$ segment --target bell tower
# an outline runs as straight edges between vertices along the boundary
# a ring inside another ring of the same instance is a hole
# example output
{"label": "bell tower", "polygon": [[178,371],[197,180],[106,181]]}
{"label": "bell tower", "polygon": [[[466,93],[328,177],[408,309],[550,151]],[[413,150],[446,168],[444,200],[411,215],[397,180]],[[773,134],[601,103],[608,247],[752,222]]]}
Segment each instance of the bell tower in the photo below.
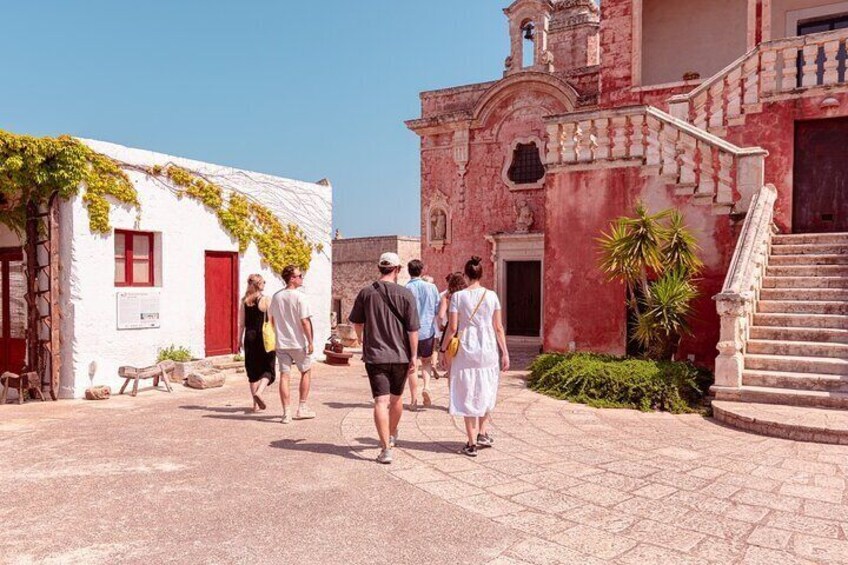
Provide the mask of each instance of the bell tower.
{"label": "bell tower", "polygon": [[600,48],[600,11],[595,0],[517,0],[504,10],[509,22],[511,54],[506,59],[504,76],[524,71],[565,73],[599,64]]}
{"label": "bell tower", "polygon": [[509,21],[510,43],[510,53],[505,62],[504,76],[524,71],[553,72],[553,57],[548,48],[548,37],[550,23],[554,7],[551,0],[517,0],[503,10]]}

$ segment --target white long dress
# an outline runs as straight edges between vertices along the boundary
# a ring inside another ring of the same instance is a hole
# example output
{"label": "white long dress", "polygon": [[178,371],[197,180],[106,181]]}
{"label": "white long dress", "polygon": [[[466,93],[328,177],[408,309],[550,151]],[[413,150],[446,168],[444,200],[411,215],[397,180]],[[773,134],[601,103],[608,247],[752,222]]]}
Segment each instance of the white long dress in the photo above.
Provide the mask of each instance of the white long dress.
{"label": "white long dress", "polygon": [[[451,365],[450,374],[450,414],[455,416],[482,417],[495,408],[500,369],[497,341],[493,325],[493,316],[501,307],[497,294],[482,287],[459,291],[452,296],[449,312],[458,314],[458,335],[461,331],[461,346]],[[479,302],[480,306],[469,325],[469,318]],[[480,304],[484,292],[485,296]]]}

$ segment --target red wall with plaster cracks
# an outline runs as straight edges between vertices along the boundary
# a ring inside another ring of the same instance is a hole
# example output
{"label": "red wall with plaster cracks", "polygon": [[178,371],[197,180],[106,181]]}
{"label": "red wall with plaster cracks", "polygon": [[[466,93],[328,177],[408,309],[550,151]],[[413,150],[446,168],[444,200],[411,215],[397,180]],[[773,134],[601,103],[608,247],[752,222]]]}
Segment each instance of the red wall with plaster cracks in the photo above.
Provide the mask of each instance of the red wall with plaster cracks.
{"label": "red wall with plaster cracks", "polygon": [[639,167],[565,173],[554,173],[549,180],[546,204],[547,213],[545,247],[546,271],[544,275],[546,327],[544,345],[546,351],[568,351],[572,346],[578,350],[623,354],[626,348],[626,311],[624,286],[608,281],[599,269],[599,252],[596,238],[607,229],[614,218],[631,214],[636,203],[642,201],[652,213],[674,207],[683,213],[687,224],[698,240],[705,269],[698,282],[700,297],[696,300],[691,321],[694,336],[684,340],[680,353],[683,358],[692,353],[699,364],[711,366],[715,358],[715,345],[718,340],[718,318],[712,297],[720,291],[740,228],[726,216],[713,216],[709,209],[693,205],[691,199],[673,195],[673,189],[657,177],[644,177]]}

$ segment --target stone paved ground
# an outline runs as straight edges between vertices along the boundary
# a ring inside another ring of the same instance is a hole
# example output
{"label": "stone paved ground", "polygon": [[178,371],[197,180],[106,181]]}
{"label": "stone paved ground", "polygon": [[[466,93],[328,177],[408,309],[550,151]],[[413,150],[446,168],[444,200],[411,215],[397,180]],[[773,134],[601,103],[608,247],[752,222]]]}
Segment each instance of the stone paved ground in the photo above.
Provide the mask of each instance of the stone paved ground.
{"label": "stone paved ground", "polygon": [[270,415],[246,415],[243,377],[233,377],[225,388],[203,392],[180,389],[173,395],[152,391],[99,403],[73,402],[0,406],[0,563],[96,563],[223,562],[332,563],[489,563],[493,564],[616,563],[848,563],[848,448],[759,437],[723,427],[701,417],[597,410],[541,397],[527,390],[518,374],[505,376],[495,423],[496,446],[472,461],[455,453],[463,443],[460,428],[445,412],[446,381],[436,383],[436,407],[404,417],[396,463],[386,468],[371,462],[376,452],[365,374],[360,365],[345,369],[319,367],[314,391],[318,420],[283,426]]}

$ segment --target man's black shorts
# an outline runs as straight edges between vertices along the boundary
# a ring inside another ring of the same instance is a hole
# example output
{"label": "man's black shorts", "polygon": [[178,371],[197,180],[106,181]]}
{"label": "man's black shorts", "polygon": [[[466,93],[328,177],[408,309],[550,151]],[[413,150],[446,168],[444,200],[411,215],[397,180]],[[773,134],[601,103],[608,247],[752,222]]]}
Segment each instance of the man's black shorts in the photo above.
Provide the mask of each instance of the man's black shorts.
{"label": "man's black shorts", "polygon": [[422,359],[427,359],[433,355],[435,341],[435,337],[427,339],[419,340],[418,349],[418,357]]}
{"label": "man's black shorts", "polygon": [[409,363],[399,364],[395,363],[391,364],[366,364],[366,370],[368,375],[373,397],[385,396],[390,394],[396,396],[402,396],[405,388]]}

